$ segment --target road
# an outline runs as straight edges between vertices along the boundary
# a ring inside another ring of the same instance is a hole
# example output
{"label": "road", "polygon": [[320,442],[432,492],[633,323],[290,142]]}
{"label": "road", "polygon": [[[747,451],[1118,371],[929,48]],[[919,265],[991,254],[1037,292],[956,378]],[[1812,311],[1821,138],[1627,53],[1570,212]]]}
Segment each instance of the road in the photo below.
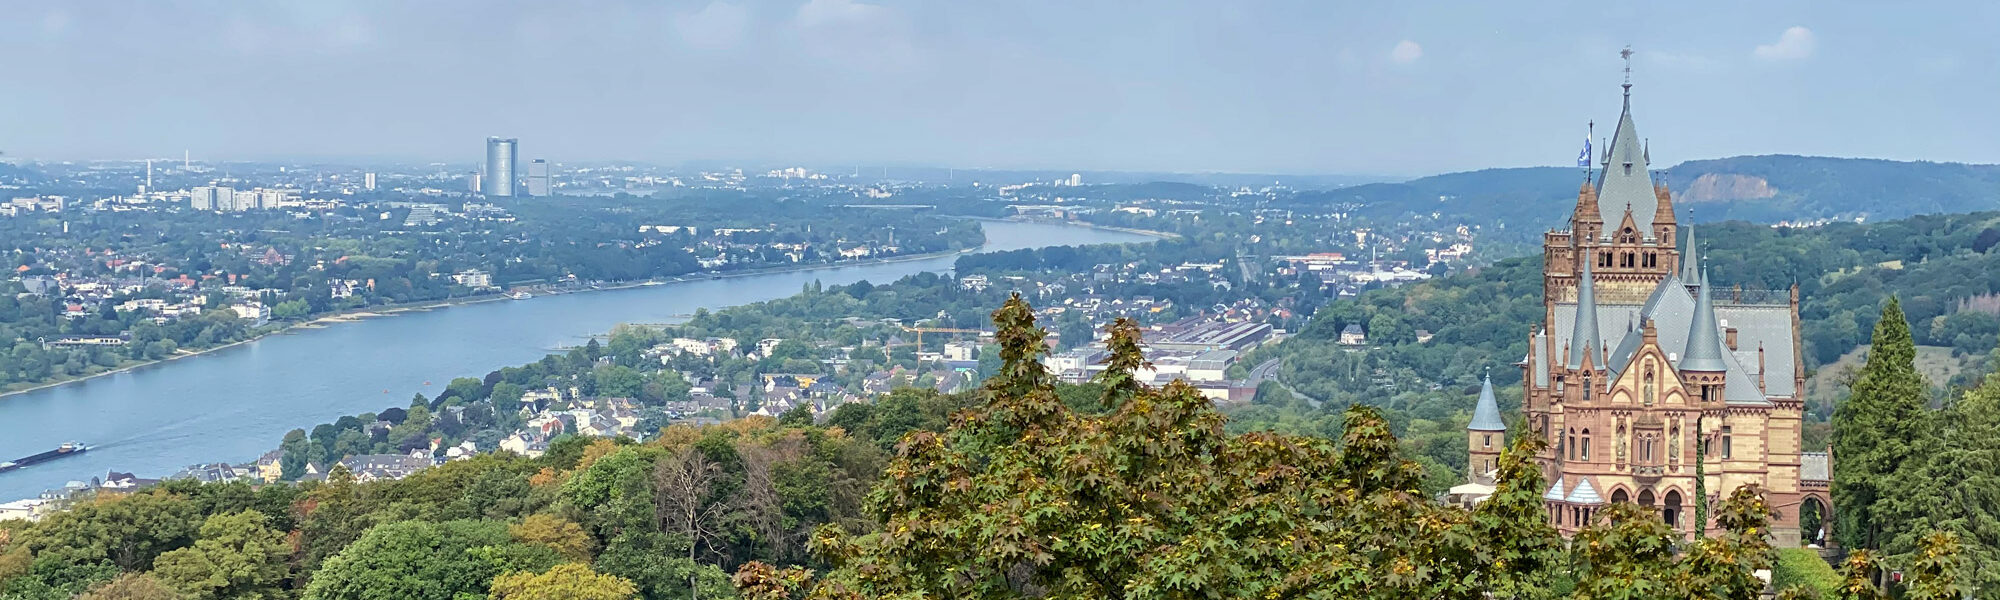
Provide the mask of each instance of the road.
{"label": "road", "polygon": [[1261,363],[1250,369],[1247,381],[1252,387],[1256,387],[1266,380],[1275,382],[1296,397],[1304,399],[1314,408],[1318,408],[1322,405],[1319,400],[1303,394],[1294,389],[1277,378],[1277,370],[1282,364],[1282,358],[1272,358]]}

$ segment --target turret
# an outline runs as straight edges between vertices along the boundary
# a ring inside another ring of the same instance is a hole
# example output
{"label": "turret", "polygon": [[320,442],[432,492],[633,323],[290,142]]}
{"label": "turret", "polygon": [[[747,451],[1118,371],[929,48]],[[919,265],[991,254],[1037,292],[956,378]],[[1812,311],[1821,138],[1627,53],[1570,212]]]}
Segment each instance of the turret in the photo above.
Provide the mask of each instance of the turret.
{"label": "turret", "polygon": [[1705,406],[1719,404],[1723,401],[1723,385],[1726,368],[1719,324],[1714,309],[1712,298],[1712,287],[1705,271],[1700,275],[1700,285],[1684,356],[1680,358],[1677,368],[1681,373],[1683,382],[1693,387],[1695,394]]}
{"label": "turret", "polygon": [[1484,378],[1472,418],[1467,428],[1469,437],[1469,481],[1487,485],[1493,485],[1493,476],[1501,451],[1505,446],[1505,434],[1507,427],[1500,415],[1494,390],[1489,375]]}
{"label": "turret", "polygon": [[1581,369],[1588,363],[1595,365],[1603,360],[1594,356],[1603,349],[1598,323],[1591,262],[1585,261],[1578,280],[1576,313],[1565,366],[1569,369]]}

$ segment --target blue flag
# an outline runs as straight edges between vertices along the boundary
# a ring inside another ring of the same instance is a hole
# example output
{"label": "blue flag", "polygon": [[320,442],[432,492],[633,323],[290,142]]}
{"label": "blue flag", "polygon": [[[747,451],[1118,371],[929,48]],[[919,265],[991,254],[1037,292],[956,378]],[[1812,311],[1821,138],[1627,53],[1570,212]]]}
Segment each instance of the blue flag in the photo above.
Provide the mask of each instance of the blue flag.
{"label": "blue flag", "polygon": [[1589,167],[1591,154],[1591,142],[1588,136],[1586,136],[1585,142],[1577,159],[1577,167]]}

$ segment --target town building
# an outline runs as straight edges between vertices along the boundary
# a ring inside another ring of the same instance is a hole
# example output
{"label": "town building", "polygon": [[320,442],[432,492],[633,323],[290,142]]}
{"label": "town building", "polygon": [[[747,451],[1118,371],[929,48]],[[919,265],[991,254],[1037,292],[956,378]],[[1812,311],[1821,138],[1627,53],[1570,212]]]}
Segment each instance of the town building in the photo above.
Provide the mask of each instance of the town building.
{"label": "town building", "polygon": [[[1715,523],[1694,523],[1697,494],[1705,494],[1711,507],[1741,485],[1758,485],[1775,513],[1771,530],[1777,544],[1795,546],[1824,532],[1801,532],[1801,513],[1818,512],[1820,524],[1831,522],[1827,455],[1801,449],[1804,383],[1797,286],[1787,290],[1718,289],[1701,266],[1692,228],[1679,228],[1670,192],[1650,176],[1647,150],[1633,123],[1628,82],[1620,122],[1594,178],[1584,181],[1567,228],[1545,234],[1544,257],[1545,322],[1530,334],[1529,351],[1522,362],[1524,434],[1543,436],[1548,445],[1535,457],[1550,485],[1544,496],[1551,521],[1563,535],[1574,535],[1607,503],[1630,502],[1651,508],[1681,535],[1716,531]],[[1483,390],[1469,431],[1470,481],[1488,483],[1506,432],[1489,387]]]}

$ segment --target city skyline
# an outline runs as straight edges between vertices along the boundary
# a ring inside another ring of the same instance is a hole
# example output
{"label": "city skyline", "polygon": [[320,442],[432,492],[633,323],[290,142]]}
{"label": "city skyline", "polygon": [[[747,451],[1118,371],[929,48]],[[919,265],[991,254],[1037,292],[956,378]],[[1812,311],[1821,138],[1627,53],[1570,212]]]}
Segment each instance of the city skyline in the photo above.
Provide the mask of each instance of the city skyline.
{"label": "city skyline", "polygon": [[[1576,153],[1587,121],[1609,121],[1602,107],[1618,93],[1621,47],[1632,45],[1635,99],[1662,129],[1687,133],[1655,149],[1657,162],[1771,153],[1984,163],[2000,162],[1987,140],[2000,130],[2000,118],[1978,108],[2000,85],[1999,45],[1978,31],[1999,9],[1970,2],[1922,12],[1780,2],[1744,7],[1726,22],[1713,22],[1714,6],[1634,7],[1573,3],[1435,8],[1277,3],[1251,6],[1159,5],[1137,13],[1102,4],[971,6],[844,0],[743,1],[661,4],[615,3],[559,8],[513,3],[404,5],[342,2],[225,8],[178,4],[114,7],[27,3],[0,30],[0,50],[14,57],[22,80],[49,82],[38,93],[0,96],[0,112],[34,117],[0,121],[0,148],[8,159],[108,159],[190,153],[220,161],[315,159],[472,162],[464,144],[496,132],[535,141],[535,154],[557,162],[628,160],[665,164],[699,161],[1081,170],[1416,175],[1492,167],[1560,165]],[[186,85],[198,81],[261,81],[255,86]]]}

